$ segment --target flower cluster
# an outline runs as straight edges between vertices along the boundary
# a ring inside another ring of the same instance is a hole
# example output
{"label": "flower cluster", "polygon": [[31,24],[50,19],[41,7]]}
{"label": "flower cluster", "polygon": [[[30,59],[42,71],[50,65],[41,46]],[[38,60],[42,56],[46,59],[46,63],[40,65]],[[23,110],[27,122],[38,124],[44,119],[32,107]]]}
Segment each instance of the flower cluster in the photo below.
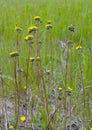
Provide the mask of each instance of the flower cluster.
{"label": "flower cluster", "polygon": [[38,28],[37,26],[32,26],[28,28],[28,31],[29,33],[36,32]]}

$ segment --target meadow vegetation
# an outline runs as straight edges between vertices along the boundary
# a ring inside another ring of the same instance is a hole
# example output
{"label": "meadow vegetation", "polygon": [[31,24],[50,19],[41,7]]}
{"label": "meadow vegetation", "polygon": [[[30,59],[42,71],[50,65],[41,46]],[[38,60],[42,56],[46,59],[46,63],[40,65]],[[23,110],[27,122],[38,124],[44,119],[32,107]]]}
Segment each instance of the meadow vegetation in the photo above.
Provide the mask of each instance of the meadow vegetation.
{"label": "meadow vegetation", "polygon": [[92,30],[91,24],[92,20],[92,0],[26,0],[0,0],[0,66],[0,129],[3,130],[13,129],[16,130],[92,130],[92,36],[91,38]]}

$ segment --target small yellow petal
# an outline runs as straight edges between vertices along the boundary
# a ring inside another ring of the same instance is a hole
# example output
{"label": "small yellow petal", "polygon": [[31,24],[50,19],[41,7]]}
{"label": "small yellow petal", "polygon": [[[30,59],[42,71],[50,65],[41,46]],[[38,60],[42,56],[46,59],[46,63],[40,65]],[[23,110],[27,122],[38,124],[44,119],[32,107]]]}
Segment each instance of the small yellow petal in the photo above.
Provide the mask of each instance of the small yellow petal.
{"label": "small yellow petal", "polygon": [[70,87],[68,87],[68,90],[70,91],[74,90]]}
{"label": "small yellow petal", "polygon": [[11,52],[8,54],[12,57],[14,57],[19,56],[19,55],[18,51],[13,51],[15,52]]}
{"label": "small yellow petal", "polygon": [[30,57],[29,60],[33,62],[35,59],[34,57]]}
{"label": "small yellow petal", "polygon": [[35,15],[34,20],[40,21],[41,17],[40,19],[40,16],[36,16]]}
{"label": "small yellow petal", "polygon": [[46,73],[49,74],[50,74],[51,70],[46,70]]}
{"label": "small yellow petal", "polygon": [[9,127],[10,130],[13,129],[15,128],[13,127],[15,126],[11,125]]}
{"label": "small yellow petal", "polygon": [[80,45],[79,44],[76,48],[76,50],[81,49],[83,47]]}
{"label": "small yellow petal", "polygon": [[60,91],[63,89],[60,87],[57,89]]}
{"label": "small yellow petal", "polygon": [[26,117],[25,116],[21,116],[20,119],[23,123],[24,122],[26,121]]}

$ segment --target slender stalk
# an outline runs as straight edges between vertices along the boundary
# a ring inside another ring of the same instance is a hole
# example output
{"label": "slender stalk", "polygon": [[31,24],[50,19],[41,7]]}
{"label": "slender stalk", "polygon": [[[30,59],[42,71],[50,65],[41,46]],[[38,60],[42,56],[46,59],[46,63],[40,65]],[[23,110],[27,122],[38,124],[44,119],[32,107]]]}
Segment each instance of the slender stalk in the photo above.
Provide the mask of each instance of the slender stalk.
{"label": "slender stalk", "polygon": [[48,101],[47,97],[46,86],[43,73],[42,64],[40,59],[40,65],[42,77],[43,87],[45,100],[45,104],[46,108],[45,108],[48,116]]}
{"label": "slender stalk", "polygon": [[[66,70],[65,75],[65,90],[66,92],[67,83],[68,78],[67,80],[68,76],[67,78],[68,75],[68,64],[69,52],[69,45],[67,48],[66,63],[66,67],[65,72]],[[67,96],[65,91],[64,98],[64,112],[65,118],[64,122],[65,130],[66,130],[66,125],[67,121],[66,123],[67,119],[67,109],[66,96]]]}
{"label": "slender stalk", "polygon": [[16,127],[17,127],[19,119],[19,104],[20,100],[19,99],[19,88],[17,80],[17,76],[16,69],[17,65],[16,67],[17,63],[16,62],[16,56],[14,59],[14,73],[15,87],[15,107],[16,121]]}

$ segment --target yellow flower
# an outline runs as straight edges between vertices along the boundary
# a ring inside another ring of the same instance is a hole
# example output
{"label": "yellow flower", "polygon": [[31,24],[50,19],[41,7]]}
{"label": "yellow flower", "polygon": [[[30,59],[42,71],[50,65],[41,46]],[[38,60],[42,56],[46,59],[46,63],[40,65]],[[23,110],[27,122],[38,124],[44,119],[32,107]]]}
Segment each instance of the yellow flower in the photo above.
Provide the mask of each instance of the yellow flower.
{"label": "yellow flower", "polygon": [[49,20],[48,19],[47,24],[51,24],[51,20]]}
{"label": "yellow flower", "polygon": [[89,129],[92,130],[92,128]]}
{"label": "yellow flower", "polygon": [[68,90],[70,91],[74,90],[70,87],[68,87]]}
{"label": "yellow flower", "polygon": [[63,89],[60,87],[57,89],[60,91]]}
{"label": "yellow flower", "polygon": [[47,30],[49,30],[53,27],[52,24],[48,24],[45,26]]}
{"label": "yellow flower", "polygon": [[74,26],[71,24],[72,25],[68,26],[69,31],[74,32]]}
{"label": "yellow flower", "polygon": [[37,29],[37,26],[32,26],[28,28],[28,31],[29,33],[37,31],[38,27]]}
{"label": "yellow flower", "polygon": [[24,122],[26,121],[26,117],[25,116],[21,116],[20,119],[23,123]]}
{"label": "yellow flower", "polygon": [[30,57],[29,60],[33,62],[34,61],[34,57]]}
{"label": "yellow flower", "polygon": [[18,51],[14,51],[16,52],[11,52],[8,54],[12,57],[14,57],[19,56],[19,55]]}
{"label": "yellow flower", "polygon": [[31,34],[30,34],[26,36],[25,39],[26,41],[33,40],[34,36]]}
{"label": "yellow flower", "polygon": [[40,61],[40,57],[38,55],[36,58],[37,61]]}
{"label": "yellow flower", "polygon": [[15,126],[11,125],[10,124],[9,129],[14,129],[14,127]]}
{"label": "yellow flower", "polygon": [[49,74],[50,74],[51,70],[46,70],[46,73]]}
{"label": "yellow flower", "polygon": [[40,16],[36,16],[35,15],[34,20],[39,21],[41,20]]}
{"label": "yellow flower", "polygon": [[24,89],[26,89],[27,88],[25,84]]}
{"label": "yellow flower", "polygon": [[79,44],[76,48],[76,50],[81,49],[83,47]]}
{"label": "yellow flower", "polygon": [[16,24],[15,31],[21,32],[22,30],[23,29]]}

